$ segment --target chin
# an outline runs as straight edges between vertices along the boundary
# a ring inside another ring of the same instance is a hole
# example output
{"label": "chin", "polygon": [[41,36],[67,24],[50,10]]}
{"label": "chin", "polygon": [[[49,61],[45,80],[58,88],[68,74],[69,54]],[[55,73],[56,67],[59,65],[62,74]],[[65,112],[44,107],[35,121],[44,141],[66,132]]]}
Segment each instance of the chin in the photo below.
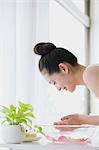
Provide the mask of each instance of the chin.
{"label": "chin", "polygon": [[69,90],[71,93],[75,91],[76,87],[73,88]]}

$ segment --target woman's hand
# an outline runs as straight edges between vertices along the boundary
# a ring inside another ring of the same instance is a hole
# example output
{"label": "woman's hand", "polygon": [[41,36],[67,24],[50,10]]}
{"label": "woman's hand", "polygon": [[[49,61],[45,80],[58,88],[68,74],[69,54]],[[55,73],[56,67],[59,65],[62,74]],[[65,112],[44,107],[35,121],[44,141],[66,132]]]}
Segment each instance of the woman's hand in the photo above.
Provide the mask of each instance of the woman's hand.
{"label": "woman's hand", "polygon": [[62,120],[64,122],[65,120],[65,124],[74,125],[78,125],[85,124],[87,122],[85,121],[86,115],[72,114],[70,115],[68,115],[61,118],[61,122]]}
{"label": "woman's hand", "polygon": [[[54,122],[54,127],[59,130],[62,131],[70,131],[81,127],[79,126],[82,124],[87,124],[87,122],[88,116],[86,115],[72,114],[73,115],[69,115],[62,117],[60,121],[56,122]],[[67,126],[67,127],[63,125],[77,125],[77,127],[71,127]]]}

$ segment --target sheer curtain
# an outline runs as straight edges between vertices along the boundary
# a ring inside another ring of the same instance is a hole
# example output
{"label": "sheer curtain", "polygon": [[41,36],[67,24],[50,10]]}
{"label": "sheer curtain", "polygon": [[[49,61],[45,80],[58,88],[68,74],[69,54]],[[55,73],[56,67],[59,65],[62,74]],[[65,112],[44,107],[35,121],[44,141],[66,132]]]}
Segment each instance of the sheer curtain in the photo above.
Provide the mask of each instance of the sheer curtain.
{"label": "sheer curtain", "polygon": [[16,35],[16,29],[15,31],[16,25],[16,5],[15,1],[7,0],[1,0],[0,3],[0,104],[4,104],[8,105],[10,103],[15,103],[16,95]]}
{"label": "sheer curtain", "polygon": [[34,64],[33,55],[32,51],[33,43],[35,43],[36,37],[36,1],[32,0],[0,0],[0,104],[4,104],[8,105],[17,101],[15,100],[21,100],[25,102],[28,102],[32,103],[33,99],[34,81],[34,77],[33,79],[34,73]]}
{"label": "sheer curtain", "polygon": [[35,43],[36,33],[36,1],[32,0],[16,0],[16,99],[19,100],[23,100],[23,101],[32,103],[33,99],[34,83],[34,62],[32,49],[33,47],[33,43]]}
{"label": "sheer curtain", "polygon": [[[22,101],[30,103],[33,105],[35,113],[38,117],[39,118],[36,122],[42,123],[43,121],[44,115],[46,119],[48,115],[46,112],[48,111],[48,107],[46,107],[47,99],[47,87],[48,85],[40,74],[38,68],[38,57],[34,55],[32,50],[35,44],[40,41],[48,41],[49,33],[48,35],[49,29],[49,17],[49,13],[48,9],[49,5],[49,1],[29,0],[1,0],[0,3],[0,105],[6,105],[15,104],[17,99],[17,101]],[[41,17],[41,16],[43,15],[44,16],[43,21]]]}

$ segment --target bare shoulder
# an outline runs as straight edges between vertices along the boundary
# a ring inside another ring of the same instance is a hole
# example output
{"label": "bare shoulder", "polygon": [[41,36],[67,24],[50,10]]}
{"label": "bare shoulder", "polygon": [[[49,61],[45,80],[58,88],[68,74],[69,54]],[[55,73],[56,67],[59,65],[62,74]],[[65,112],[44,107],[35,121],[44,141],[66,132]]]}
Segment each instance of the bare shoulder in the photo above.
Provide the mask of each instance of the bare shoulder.
{"label": "bare shoulder", "polygon": [[[87,68],[86,68],[84,72],[83,77],[85,81],[89,79],[87,78],[89,78],[93,79],[91,78],[95,79],[93,78],[97,76],[99,76],[99,71],[99,66],[91,66]],[[98,77],[98,81],[99,79],[99,77]]]}
{"label": "bare shoulder", "polygon": [[83,79],[87,87],[93,91],[96,95],[97,97],[98,95],[98,98],[99,96],[99,94],[96,93],[99,93],[99,72],[99,66],[91,66],[87,68],[86,68],[83,74]]}
{"label": "bare shoulder", "polygon": [[83,78],[86,84],[87,81],[90,81],[90,79],[93,80],[97,79],[95,78],[98,77],[98,82],[99,80],[99,66],[91,66],[87,68],[86,68],[83,74]]}

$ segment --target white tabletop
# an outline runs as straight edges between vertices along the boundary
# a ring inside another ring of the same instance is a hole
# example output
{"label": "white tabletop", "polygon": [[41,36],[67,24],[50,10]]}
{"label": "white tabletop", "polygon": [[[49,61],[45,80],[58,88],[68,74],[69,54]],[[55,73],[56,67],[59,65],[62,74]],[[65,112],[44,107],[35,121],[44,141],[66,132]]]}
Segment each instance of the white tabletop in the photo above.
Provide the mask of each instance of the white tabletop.
{"label": "white tabletop", "polygon": [[[2,140],[1,138],[0,143],[0,150],[2,150],[3,147],[5,147],[9,149],[10,150],[56,150],[54,149],[59,150],[99,150],[99,143],[99,139],[98,141],[95,139],[98,139],[96,135],[96,138],[95,135],[92,136],[94,140],[92,143],[94,145],[95,145],[94,147],[90,145],[87,143],[71,143],[71,142],[63,144],[61,143],[62,144],[54,143],[49,143],[49,140],[48,142],[44,142],[47,141],[43,139],[45,138],[41,138],[40,140],[32,142],[24,142],[20,144],[5,144]],[[87,130],[83,129],[85,130],[80,130],[84,132],[86,131],[87,133]],[[97,133],[99,137],[99,132],[97,132]],[[92,131],[92,127],[90,131],[90,132]],[[98,147],[96,147],[96,143],[98,146]],[[97,131],[99,131],[98,129]],[[81,135],[81,132],[80,133]]]}
{"label": "white tabletop", "polygon": [[26,143],[16,144],[4,144],[4,143],[2,144],[1,142],[0,147],[4,148],[2,147],[6,147],[10,149],[8,150],[56,150],[54,149],[61,150],[99,150],[99,147],[92,147],[85,144],[75,144],[71,143],[67,144],[52,144],[52,143],[50,144],[42,145],[36,142],[24,142]]}

